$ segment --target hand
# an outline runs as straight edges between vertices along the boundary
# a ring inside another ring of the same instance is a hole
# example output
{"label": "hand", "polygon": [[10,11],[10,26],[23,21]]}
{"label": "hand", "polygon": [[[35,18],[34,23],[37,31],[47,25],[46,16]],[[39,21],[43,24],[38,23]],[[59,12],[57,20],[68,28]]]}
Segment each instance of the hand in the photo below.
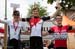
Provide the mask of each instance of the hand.
{"label": "hand", "polygon": [[61,7],[60,3],[57,3],[55,8],[58,10],[61,10],[62,7]]}
{"label": "hand", "polygon": [[42,31],[42,35],[44,36],[48,35],[48,32]]}

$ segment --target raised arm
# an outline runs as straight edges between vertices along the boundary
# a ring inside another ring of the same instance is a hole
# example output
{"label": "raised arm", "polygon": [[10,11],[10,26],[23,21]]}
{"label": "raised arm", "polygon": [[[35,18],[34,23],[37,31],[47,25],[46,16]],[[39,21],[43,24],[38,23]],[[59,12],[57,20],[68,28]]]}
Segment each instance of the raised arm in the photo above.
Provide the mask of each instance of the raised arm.
{"label": "raised arm", "polygon": [[30,18],[23,18],[20,20],[24,22],[27,21],[29,22]]}
{"label": "raised arm", "polygon": [[51,18],[55,18],[57,14],[61,11],[62,8],[59,2],[57,2],[55,7],[56,9],[56,10],[53,14],[53,15],[49,17]]}
{"label": "raised arm", "polygon": [[54,13],[49,17],[51,18],[55,18],[58,13],[59,11],[60,13],[61,8],[59,6]]}
{"label": "raised arm", "polygon": [[56,11],[50,16],[44,17],[41,18],[45,21],[48,20],[52,18],[55,18],[58,13],[59,11],[60,13],[61,7],[57,7]]}

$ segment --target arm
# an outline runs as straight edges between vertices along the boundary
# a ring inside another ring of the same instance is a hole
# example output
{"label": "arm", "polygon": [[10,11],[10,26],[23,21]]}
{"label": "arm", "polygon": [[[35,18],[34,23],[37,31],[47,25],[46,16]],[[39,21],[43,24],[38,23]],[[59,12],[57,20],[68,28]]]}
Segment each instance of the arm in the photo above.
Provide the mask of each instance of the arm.
{"label": "arm", "polygon": [[75,31],[75,27],[73,26],[67,26],[68,30],[67,28],[68,33],[74,33]]}
{"label": "arm", "polygon": [[75,26],[67,26],[68,30],[75,30]]}
{"label": "arm", "polygon": [[58,13],[61,12],[62,7],[61,7],[60,3],[57,3],[55,7],[56,9],[56,10],[51,17],[51,18],[55,18]]}
{"label": "arm", "polygon": [[54,12],[52,16],[44,17],[42,17],[43,22],[44,21],[49,20],[53,18],[55,18],[59,11],[59,9],[57,9],[56,12]]}
{"label": "arm", "polygon": [[60,8],[57,8],[55,12],[49,17],[51,18],[55,18],[58,13],[60,12]]}
{"label": "arm", "polygon": [[75,31],[75,26],[69,26],[68,29],[69,34],[70,33],[74,33]]}
{"label": "arm", "polygon": [[0,23],[5,23],[3,24],[7,23],[7,20],[0,20]]}
{"label": "arm", "polygon": [[73,28],[70,30],[75,30],[75,26],[70,26]]}
{"label": "arm", "polygon": [[53,33],[55,32],[51,29],[48,31],[43,31],[42,34],[44,36],[48,35],[52,33]]}
{"label": "arm", "polygon": [[26,35],[30,35],[30,31],[29,30],[27,31],[22,31],[21,34]]}
{"label": "arm", "polygon": [[72,30],[74,28],[72,26],[68,26],[68,30]]}
{"label": "arm", "polygon": [[58,11],[59,13],[62,7],[59,5],[58,7],[58,5],[54,8],[56,8],[56,10],[51,16],[45,17],[45,20],[48,20],[52,18],[55,18],[58,13]]}
{"label": "arm", "polygon": [[45,36],[50,34],[46,31],[42,31],[42,35]]}
{"label": "arm", "polygon": [[21,33],[22,34],[29,35],[30,34],[30,30],[28,30],[28,28],[26,24],[28,24],[23,22],[22,24]]}
{"label": "arm", "polygon": [[27,21],[29,22],[30,18],[23,18],[20,20],[24,22]]}
{"label": "arm", "polygon": [[50,19],[49,15],[48,17],[43,17],[41,18],[43,21],[50,20]]}

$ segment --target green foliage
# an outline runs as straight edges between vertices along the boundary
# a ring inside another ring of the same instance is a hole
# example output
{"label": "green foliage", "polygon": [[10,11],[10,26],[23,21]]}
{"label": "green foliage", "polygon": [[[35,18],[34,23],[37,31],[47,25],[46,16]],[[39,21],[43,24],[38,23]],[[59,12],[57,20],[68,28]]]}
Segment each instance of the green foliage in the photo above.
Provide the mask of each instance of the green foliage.
{"label": "green foliage", "polygon": [[[40,17],[45,16],[47,16],[48,13],[47,12],[46,7],[41,6],[40,3],[37,3],[35,6],[36,6],[39,8],[39,13]],[[30,5],[30,8],[28,10],[28,17],[30,17],[32,12],[31,12],[33,8],[34,7],[34,5]]]}
{"label": "green foliage", "polygon": [[[69,9],[73,6],[75,6],[75,0],[61,0],[60,6],[61,5],[63,10]],[[47,3],[54,3],[52,2],[56,0],[47,0]]]}
{"label": "green foliage", "polygon": [[51,3],[52,4],[54,0],[47,0],[47,3]]}

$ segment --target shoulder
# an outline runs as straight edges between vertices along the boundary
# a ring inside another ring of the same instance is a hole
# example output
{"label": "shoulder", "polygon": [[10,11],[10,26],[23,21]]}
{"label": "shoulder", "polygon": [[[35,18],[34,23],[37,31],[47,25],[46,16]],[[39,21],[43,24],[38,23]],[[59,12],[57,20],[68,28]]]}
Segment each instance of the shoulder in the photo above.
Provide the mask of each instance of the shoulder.
{"label": "shoulder", "polygon": [[66,28],[71,27],[69,25],[65,25],[62,27]]}
{"label": "shoulder", "polygon": [[57,28],[57,26],[53,26],[50,28]]}

